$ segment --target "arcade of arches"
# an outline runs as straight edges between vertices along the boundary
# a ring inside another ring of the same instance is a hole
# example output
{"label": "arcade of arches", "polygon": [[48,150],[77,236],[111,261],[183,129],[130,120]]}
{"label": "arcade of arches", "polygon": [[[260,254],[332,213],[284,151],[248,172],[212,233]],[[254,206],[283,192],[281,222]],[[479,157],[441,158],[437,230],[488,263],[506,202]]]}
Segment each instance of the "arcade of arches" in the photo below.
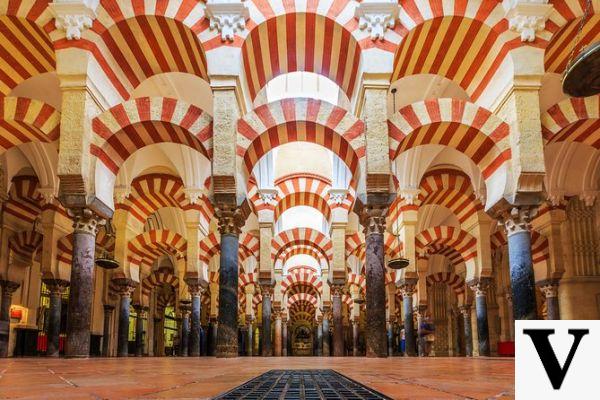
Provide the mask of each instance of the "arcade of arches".
{"label": "arcade of arches", "polygon": [[[436,329],[431,356],[512,356],[515,319],[600,319],[600,310],[600,132],[600,97],[570,98],[561,91],[561,79],[577,35],[581,45],[600,40],[600,3],[595,0],[583,24],[586,0],[311,0],[146,0],[9,0],[0,2],[0,284],[2,293],[0,347],[1,356],[209,356],[415,356],[426,351],[419,331],[423,318],[430,318]],[[389,259],[406,258],[406,269],[388,269]]]}

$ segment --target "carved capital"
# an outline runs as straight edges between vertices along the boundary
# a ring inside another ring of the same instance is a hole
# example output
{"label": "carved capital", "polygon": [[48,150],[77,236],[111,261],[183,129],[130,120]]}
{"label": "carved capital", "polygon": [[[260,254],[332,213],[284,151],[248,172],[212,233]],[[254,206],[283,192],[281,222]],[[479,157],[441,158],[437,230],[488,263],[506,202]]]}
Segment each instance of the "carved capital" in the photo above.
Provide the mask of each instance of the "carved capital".
{"label": "carved capital", "polygon": [[189,202],[191,204],[198,204],[205,194],[205,190],[201,188],[184,188],[184,193],[186,198]]}
{"label": "carved capital", "polygon": [[332,296],[342,296],[345,290],[345,285],[333,284],[331,284],[330,287]]}
{"label": "carved capital", "polygon": [[459,306],[459,312],[462,314],[463,318],[470,319],[471,317],[471,306],[467,304],[468,305],[465,305]]}
{"label": "carved capital", "polygon": [[329,191],[329,195],[330,201],[334,203],[334,204],[341,205],[347,197],[348,191],[349,190],[337,188],[331,188]]}
{"label": "carved capital", "polygon": [[7,280],[0,280],[0,286],[2,289],[2,294],[4,295],[6,294],[10,296],[20,287],[19,283]]}
{"label": "carved capital", "polygon": [[219,204],[215,209],[215,215],[218,219],[219,231],[222,235],[228,234],[239,235],[244,224],[247,216],[241,207],[225,204]]}
{"label": "carved capital", "polygon": [[274,290],[274,286],[272,285],[260,285],[261,294],[263,298],[267,297],[272,300],[273,298]]}
{"label": "carved capital", "polygon": [[504,0],[503,6],[506,12],[506,18],[509,22],[509,29],[516,32],[520,33],[522,42],[533,42],[536,37],[536,33],[545,30],[545,23],[549,16],[553,7],[548,0]]}
{"label": "carved capital", "polygon": [[472,280],[467,283],[470,289],[474,292],[476,297],[486,296],[487,292],[490,287],[492,283],[492,279],[488,277],[481,277]]}
{"label": "carved capital", "polygon": [[234,40],[235,33],[245,29],[245,23],[249,16],[249,11],[245,3],[240,0],[208,0],[206,4],[206,13],[210,20],[210,30],[218,30],[221,34],[221,40],[224,42],[228,41],[231,42]]}
{"label": "carved capital", "polygon": [[43,283],[47,286],[48,290],[53,294],[58,294],[62,295],[66,289],[70,284],[70,282],[65,280],[59,279],[43,279]]}
{"label": "carved capital", "polygon": [[115,308],[115,306],[110,304],[104,304],[103,306],[104,312],[110,314]]}
{"label": "carved capital", "polygon": [[188,291],[192,297],[201,296],[203,292],[206,288],[202,285],[200,280],[196,278],[192,278],[188,277],[183,279],[188,287]]}
{"label": "carved capital", "polygon": [[559,297],[558,296],[558,285],[559,287],[558,281],[554,280],[547,280],[539,282],[537,284],[545,298]]}
{"label": "carved capital", "polygon": [[417,200],[420,193],[420,188],[408,187],[404,187],[399,190],[399,195],[405,200],[406,204],[411,205],[415,204],[415,200]]}
{"label": "carved capital", "polygon": [[405,279],[401,281],[400,281],[398,285],[398,288],[403,297],[412,297],[416,290],[417,284],[418,279]]}
{"label": "carved capital", "polygon": [[355,10],[355,17],[359,19],[359,28],[370,33],[371,40],[384,40],[384,36],[387,29],[394,28],[399,12],[399,7],[397,1],[375,0],[363,0],[357,7]]}
{"label": "carved capital", "polygon": [[83,31],[92,27],[93,22],[96,18],[96,9],[100,0],[56,0],[48,5],[55,18],[55,28],[65,31],[67,40],[76,40],[81,39]]}
{"label": "carved capital", "polygon": [[128,278],[116,278],[112,280],[114,284],[117,294],[121,297],[130,297],[134,291],[137,285],[134,281]]}
{"label": "carved capital", "polygon": [[73,221],[73,225],[74,233],[82,233],[91,235],[96,236],[98,230],[105,222],[105,220],[97,215],[92,211],[86,208],[79,208],[75,209],[68,209],[68,214],[72,217]]}
{"label": "carved capital", "polygon": [[379,205],[367,205],[362,208],[359,216],[361,225],[363,226],[365,236],[372,234],[383,234],[385,230],[386,221],[385,221],[388,208],[387,206]]}
{"label": "carved capital", "polygon": [[505,227],[508,236],[525,231],[529,232],[531,229],[531,221],[537,213],[537,206],[521,206],[519,207],[514,207],[505,212],[501,216],[501,222]]}

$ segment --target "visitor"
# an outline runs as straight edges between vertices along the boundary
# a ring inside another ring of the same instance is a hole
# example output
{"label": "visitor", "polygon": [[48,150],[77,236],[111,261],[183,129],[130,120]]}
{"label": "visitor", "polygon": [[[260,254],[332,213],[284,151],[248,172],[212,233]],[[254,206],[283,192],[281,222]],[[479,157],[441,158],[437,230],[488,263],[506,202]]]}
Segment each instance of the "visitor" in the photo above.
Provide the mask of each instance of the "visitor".
{"label": "visitor", "polygon": [[423,347],[423,356],[427,357],[431,355],[431,351],[435,340],[435,327],[431,318],[430,313],[426,312],[421,322],[420,331],[420,337],[421,343]]}

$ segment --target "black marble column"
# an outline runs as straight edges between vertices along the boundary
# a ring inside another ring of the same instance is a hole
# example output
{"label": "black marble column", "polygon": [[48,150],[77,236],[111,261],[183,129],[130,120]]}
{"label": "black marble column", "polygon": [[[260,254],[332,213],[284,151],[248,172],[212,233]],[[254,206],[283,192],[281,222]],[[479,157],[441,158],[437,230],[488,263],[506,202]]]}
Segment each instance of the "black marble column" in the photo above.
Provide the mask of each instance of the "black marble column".
{"label": "black marble column", "polygon": [[144,345],[143,330],[143,315],[145,308],[141,305],[133,305],[135,312],[136,310],[135,331],[135,354],[137,358],[143,356]]}
{"label": "black marble column", "polygon": [[197,278],[186,278],[186,283],[188,286],[188,290],[191,296],[190,332],[189,341],[189,355],[192,357],[200,357],[200,345],[201,315],[201,297],[203,288]]}
{"label": "black marble column", "polygon": [[343,287],[339,285],[331,285],[332,305],[333,327],[333,357],[344,357],[344,338],[342,314],[342,293]]}
{"label": "black marble column", "polygon": [[47,330],[47,349],[46,356],[51,357],[59,357],[59,344],[60,332],[61,316],[62,296],[66,287],[69,285],[69,282],[58,279],[45,279],[44,282],[50,292],[50,299]]}
{"label": "black marble column", "polygon": [[322,329],[322,354],[324,357],[328,357],[331,355],[330,344],[330,331],[329,326],[331,314],[329,311],[324,310],[323,314]]}
{"label": "black marble column", "polygon": [[118,330],[117,353],[117,357],[128,357],[128,344],[129,322],[131,299],[131,295],[135,287],[134,282],[126,278],[119,278],[113,280],[118,288],[120,297],[119,318]]}
{"label": "black marble column", "polygon": [[534,273],[531,249],[531,230],[530,221],[535,214],[536,210],[530,207],[515,207],[504,215],[504,223],[507,231],[508,239],[509,266],[510,270],[511,285],[513,296],[513,312],[515,320],[526,320],[537,319],[537,309],[535,293]]}
{"label": "black marble column", "polygon": [[538,285],[540,289],[546,300],[546,320],[559,320],[560,318],[559,306],[558,295],[558,281],[554,280],[544,280],[546,281],[539,282]]}
{"label": "black marble column", "polygon": [[73,249],[67,323],[67,332],[65,353],[67,357],[80,358],[89,357],[90,349],[90,334],[93,293],[94,268],[95,258],[95,241],[100,218],[88,209],[69,210],[74,216]]}
{"label": "black marble column", "polygon": [[478,342],[479,354],[481,356],[490,356],[489,330],[487,308],[487,291],[489,287],[491,279],[482,277],[480,278],[469,282],[469,286],[475,293],[475,300],[477,323]]}
{"label": "black marble column", "polygon": [[205,325],[201,328],[201,356],[208,356],[208,338],[209,326]]}
{"label": "black marble column", "polygon": [[288,329],[287,318],[283,317],[282,320],[282,356],[285,357],[288,355]]}
{"label": "black marble column", "polygon": [[0,306],[0,357],[8,357],[8,352],[10,329],[10,309],[12,301],[12,294],[19,288],[20,284],[6,280],[0,280],[0,287],[2,291],[2,300]]}
{"label": "black marble column", "polygon": [[113,305],[108,304],[104,304],[103,308],[104,310],[103,330],[102,347],[102,357],[109,357],[110,349],[109,351],[111,333],[110,324],[113,312],[115,308]]}
{"label": "black marble column", "polygon": [[183,357],[187,357],[189,354],[190,330],[190,312],[191,306],[187,303],[180,305],[180,309],[182,314],[181,328],[180,337],[180,343],[179,356]]}
{"label": "black marble column", "polygon": [[359,355],[359,328],[360,328],[358,320],[353,320],[352,323],[352,353],[355,357]]}
{"label": "black marble column", "polygon": [[246,345],[246,354],[249,358],[253,356],[253,349],[254,345],[253,340],[253,332],[254,328],[252,324],[252,320],[253,320],[252,316],[248,315],[246,317],[247,322]]}
{"label": "black marble column", "polygon": [[387,357],[386,321],[384,249],[384,240],[383,235],[385,228],[385,216],[388,206],[368,205],[361,210],[360,219],[361,223],[364,228],[366,247],[366,324],[365,328],[366,352],[366,357]]}
{"label": "black marble column", "polygon": [[391,320],[387,322],[387,329],[388,349],[388,354],[390,357],[394,355],[394,338],[393,325],[393,321]]}
{"label": "black marble column", "polygon": [[217,337],[218,323],[216,317],[211,317],[209,322],[208,341],[208,346],[207,344],[208,351],[208,355],[211,356],[215,356],[216,354]]}
{"label": "black marble column", "polygon": [[316,356],[322,356],[323,354],[323,318],[324,317],[320,316],[317,318],[316,333]]}
{"label": "black marble column", "polygon": [[417,279],[411,278],[409,279],[405,279],[400,283],[399,288],[403,297],[404,322],[405,336],[405,350],[406,356],[416,356],[415,337],[413,314],[413,296],[416,287]]}
{"label": "black marble column", "polygon": [[460,356],[462,353],[461,338],[460,327],[462,323],[462,315],[459,310],[452,308],[452,317],[453,325],[452,323],[453,335],[453,340],[454,356]]}
{"label": "black marble column", "polygon": [[273,293],[273,286],[269,285],[261,285],[262,301],[262,328],[261,335],[262,351],[261,355],[264,357],[269,357],[273,355],[272,345],[271,330],[271,320],[272,308],[271,304]]}
{"label": "black marble column", "polygon": [[465,356],[469,357],[473,357],[473,342],[471,320],[471,309],[470,305],[464,305],[460,307],[460,311],[462,315],[463,319],[464,332],[465,340]]}

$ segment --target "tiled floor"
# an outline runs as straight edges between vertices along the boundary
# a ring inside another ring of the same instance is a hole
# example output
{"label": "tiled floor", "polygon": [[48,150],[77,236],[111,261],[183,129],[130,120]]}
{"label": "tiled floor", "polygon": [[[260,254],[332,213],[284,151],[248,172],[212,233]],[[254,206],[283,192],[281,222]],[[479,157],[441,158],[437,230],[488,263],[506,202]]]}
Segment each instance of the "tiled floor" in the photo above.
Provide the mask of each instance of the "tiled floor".
{"label": "tiled floor", "polygon": [[38,358],[0,360],[0,398],[59,399],[192,399],[209,398],[232,388],[270,369],[323,369],[330,368],[396,399],[502,399],[514,397],[514,360],[493,358],[488,359],[442,358],[398,358],[378,359],[356,358],[265,358],[255,357],[231,359],[201,358],[148,358],[69,360],[63,359],[53,360]]}

